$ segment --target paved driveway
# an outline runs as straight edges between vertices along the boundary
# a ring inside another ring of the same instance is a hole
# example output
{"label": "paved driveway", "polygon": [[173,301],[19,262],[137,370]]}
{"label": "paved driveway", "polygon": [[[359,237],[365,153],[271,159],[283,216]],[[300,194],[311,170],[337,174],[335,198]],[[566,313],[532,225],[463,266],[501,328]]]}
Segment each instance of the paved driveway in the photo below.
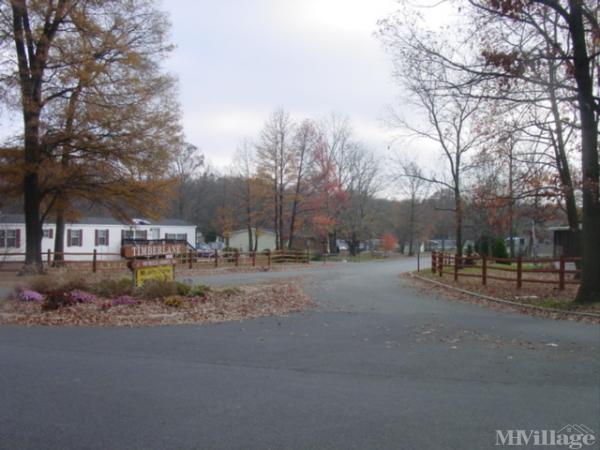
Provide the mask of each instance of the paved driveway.
{"label": "paved driveway", "polygon": [[497,312],[473,305],[447,301],[413,291],[396,274],[414,267],[412,260],[356,264],[342,264],[292,273],[237,274],[202,278],[206,282],[223,285],[302,274],[307,290],[317,298],[320,307],[308,313],[214,325],[143,328],[46,328],[0,327],[0,448],[5,449],[329,449],[493,449],[496,429],[559,429],[570,423],[585,424],[600,434],[600,327]]}

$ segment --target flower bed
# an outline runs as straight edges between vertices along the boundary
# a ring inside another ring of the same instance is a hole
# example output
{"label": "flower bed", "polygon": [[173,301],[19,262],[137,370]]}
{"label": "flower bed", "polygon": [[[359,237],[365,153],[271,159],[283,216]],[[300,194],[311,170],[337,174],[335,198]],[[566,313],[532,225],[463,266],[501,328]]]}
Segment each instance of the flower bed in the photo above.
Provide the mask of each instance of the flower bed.
{"label": "flower bed", "polygon": [[297,283],[289,281],[229,288],[213,289],[204,285],[193,286],[177,282],[153,282],[134,290],[129,283],[117,280],[107,280],[91,285],[75,280],[61,283],[50,283],[45,287],[40,283],[32,283],[37,287],[18,288],[10,299],[0,302],[0,323],[30,325],[132,326],[219,322],[273,315],[281,315],[305,310],[314,304]]}

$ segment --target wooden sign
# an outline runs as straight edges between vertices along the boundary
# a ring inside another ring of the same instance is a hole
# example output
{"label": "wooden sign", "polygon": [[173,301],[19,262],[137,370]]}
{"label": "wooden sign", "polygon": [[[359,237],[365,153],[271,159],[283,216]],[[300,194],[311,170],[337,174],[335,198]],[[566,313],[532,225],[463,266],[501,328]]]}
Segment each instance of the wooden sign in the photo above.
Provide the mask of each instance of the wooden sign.
{"label": "wooden sign", "polygon": [[164,265],[142,267],[136,268],[134,272],[135,276],[135,283],[136,287],[142,286],[145,282],[149,280],[170,281],[174,281],[174,267],[172,264]]}
{"label": "wooden sign", "polygon": [[176,244],[154,243],[148,243],[150,244],[134,245],[126,245],[122,247],[122,255],[126,258],[133,258],[152,257],[183,254],[187,252],[187,248],[186,244]]}
{"label": "wooden sign", "polygon": [[174,265],[176,260],[170,259],[136,259],[128,262],[128,267],[132,270],[145,267],[152,267],[168,265]]}

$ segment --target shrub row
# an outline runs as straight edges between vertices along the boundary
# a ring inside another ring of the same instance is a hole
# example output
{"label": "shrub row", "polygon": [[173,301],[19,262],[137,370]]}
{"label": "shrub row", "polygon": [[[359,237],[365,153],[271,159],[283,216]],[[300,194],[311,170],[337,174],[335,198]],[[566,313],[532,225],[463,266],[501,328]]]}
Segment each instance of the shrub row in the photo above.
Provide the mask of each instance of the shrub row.
{"label": "shrub row", "polygon": [[[91,283],[84,279],[73,279],[65,280],[45,278],[40,278],[33,281],[28,288],[19,288],[16,292],[16,298],[21,301],[41,303],[44,310],[54,310],[66,306],[71,306],[81,303],[94,303],[100,298],[112,300],[108,302],[103,302],[103,309],[119,305],[132,305],[139,304],[141,300],[161,300],[165,305],[178,307],[182,304],[181,297],[191,297],[189,298],[205,297],[210,291],[210,287],[202,284],[192,286],[187,283],[180,282],[152,280],[148,281],[141,287],[133,288],[130,278],[114,279],[105,279]],[[223,289],[224,295],[231,295],[230,291]]]}

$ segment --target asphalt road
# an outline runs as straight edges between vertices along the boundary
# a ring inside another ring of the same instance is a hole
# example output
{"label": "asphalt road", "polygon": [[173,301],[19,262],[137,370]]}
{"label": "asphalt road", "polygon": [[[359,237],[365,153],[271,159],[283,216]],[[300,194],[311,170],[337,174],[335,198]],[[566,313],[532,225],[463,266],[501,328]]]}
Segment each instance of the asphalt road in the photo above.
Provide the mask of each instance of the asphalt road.
{"label": "asphalt road", "polygon": [[288,273],[240,274],[202,278],[212,284],[228,284],[299,275],[320,306],[303,314],[212,325],[141,328],[44,328],[0,326],[0,449],[331,449],[495,449],[496,429],[559,429],[570,423],[585,424],[600,436],[600,327],[504,313],[415,292],[396,274],[414,267],[414,260],[339,265]]}

